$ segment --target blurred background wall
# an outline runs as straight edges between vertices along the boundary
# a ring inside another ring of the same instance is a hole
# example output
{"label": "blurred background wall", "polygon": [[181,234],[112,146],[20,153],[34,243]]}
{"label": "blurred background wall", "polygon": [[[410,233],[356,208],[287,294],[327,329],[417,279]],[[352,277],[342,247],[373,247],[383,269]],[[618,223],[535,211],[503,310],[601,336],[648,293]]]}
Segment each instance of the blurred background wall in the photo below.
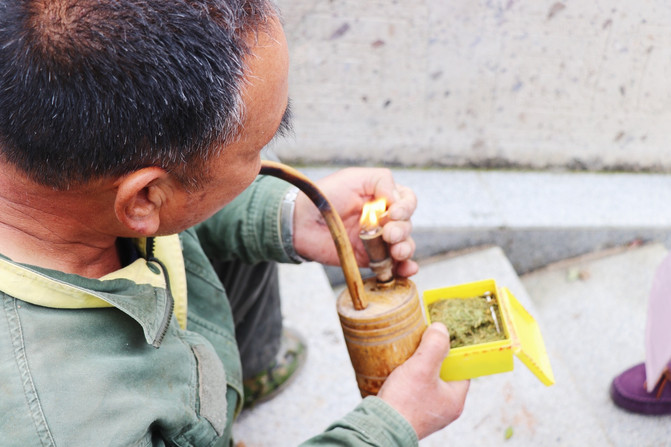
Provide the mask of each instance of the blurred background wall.
{"label": "blurred background wall", "polygon": [[290,89],[295,119],[295,136],[277,144],[275,150],[284,161],[296,164],[338,163],[401,166],[656,171],[671,171],[671,3],[663,0],[487,0],[277,0],[283,14],[291,54]]}

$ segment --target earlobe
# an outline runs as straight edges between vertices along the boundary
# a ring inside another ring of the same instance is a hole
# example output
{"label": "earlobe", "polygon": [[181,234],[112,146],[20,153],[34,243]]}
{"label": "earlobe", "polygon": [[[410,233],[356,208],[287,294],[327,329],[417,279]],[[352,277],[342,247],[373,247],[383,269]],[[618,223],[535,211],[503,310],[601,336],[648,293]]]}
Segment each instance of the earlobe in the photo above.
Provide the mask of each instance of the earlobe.
{"label": "earlobe", "polygon": [[117,219],[127,228],[139,236],[151,236],[157,233],[161,223],[160,212],[163,204],[161,188],[162,181],[167,177],[167,173],[162,169],[157,167],[148,167],[133,172],[118,180],[114,205]]}

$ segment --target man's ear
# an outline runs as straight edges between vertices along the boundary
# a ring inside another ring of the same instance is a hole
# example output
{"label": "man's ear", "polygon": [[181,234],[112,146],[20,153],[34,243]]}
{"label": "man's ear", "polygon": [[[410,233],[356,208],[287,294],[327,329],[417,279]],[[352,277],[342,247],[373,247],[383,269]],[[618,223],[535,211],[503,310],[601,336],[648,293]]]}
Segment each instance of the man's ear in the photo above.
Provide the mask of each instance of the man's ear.
{"label": "man's ear", "polygon": [[160,226],[160,213],[165,197],[162,190],[168,175],[161,167],[146,167],[125,176],[118,181],[114,206],[117,219],[126,227],[133,232],[142,236],[151,236],[157,233]]}

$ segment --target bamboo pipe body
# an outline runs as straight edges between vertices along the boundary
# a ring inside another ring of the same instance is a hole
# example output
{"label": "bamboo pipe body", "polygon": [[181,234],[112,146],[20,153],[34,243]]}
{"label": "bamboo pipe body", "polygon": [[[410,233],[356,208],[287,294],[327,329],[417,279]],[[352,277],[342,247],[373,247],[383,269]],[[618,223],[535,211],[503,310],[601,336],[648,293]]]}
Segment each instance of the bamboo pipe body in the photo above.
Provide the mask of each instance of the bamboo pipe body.
{"label": "bamboo pipe body", "polygon": [[348,291],[344,290],[337,300],[337,308],[348,351],[355,373],[358,387],[362,396],[376,395],[389,374],[414,353],[427,326],[415,283],[405,278],[396,278],[391,286],[379,287],[376,278],[370,278],[363,283],[368,305],[364,310],[355,310]]}

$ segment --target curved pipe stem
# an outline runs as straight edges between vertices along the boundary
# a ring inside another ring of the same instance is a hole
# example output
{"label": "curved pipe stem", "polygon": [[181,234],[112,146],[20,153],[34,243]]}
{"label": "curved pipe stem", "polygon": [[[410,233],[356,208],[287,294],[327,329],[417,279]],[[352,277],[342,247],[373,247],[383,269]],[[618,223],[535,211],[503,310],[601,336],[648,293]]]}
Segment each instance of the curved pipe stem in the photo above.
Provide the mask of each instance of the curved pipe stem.
{"label": "curved pipe stem", "polygon": [[326,196],[321,192],[314,182],[298,171],[284,164],[271,161],[263,160],[260,174],[273,176],[289,182],[303,191],[317,207],[324,218],[334,241],[354,308],[362,311],[367,305],[364,295],[364,286],[347,232],[339,215],[333,208]]}

